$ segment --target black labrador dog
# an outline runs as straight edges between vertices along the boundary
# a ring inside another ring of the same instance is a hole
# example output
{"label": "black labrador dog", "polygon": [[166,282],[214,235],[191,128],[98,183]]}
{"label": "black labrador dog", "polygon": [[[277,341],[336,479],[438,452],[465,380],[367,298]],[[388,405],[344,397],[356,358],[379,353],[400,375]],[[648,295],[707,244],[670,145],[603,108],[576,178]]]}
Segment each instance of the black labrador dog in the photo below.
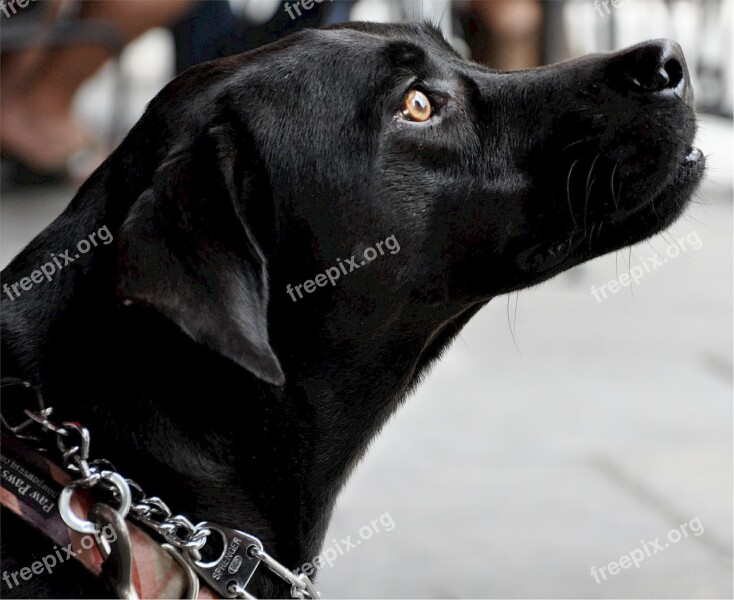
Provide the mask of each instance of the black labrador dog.
{"label": "black labrador dog", "polygon": [[[691,145],[696,127],[688,71],[678,44],[656,40],[624,50],[517,73],[499,73],[462,59],[431,26],[355,23],[302,32],[252,52],[194,67],[166,86],[118,148],[81,188],[65,212],[30,243],[3,272],[2,372],[40,385],[58,417],[83,422],[92,432],[92,455],[105,458],[192,521],[209,520],[253,533],[289,569],[307,562],[319,552],[337,494],[377,431],[470,318],[492,298],[537,284],[577,264],[646,239],[677,220],[703,176],[704,159]],[[69,563],[58,575],[38,575],[10,594],[41,597],[100,596],[99,583]],[[48,552],[48,542],[7,515],[3,531],[4,570],[19,569]],[[289,589],[261,568],[248,589],[260,596],[286,596]],[[51,276],[31,278],[33,273],[53,260],[59,264]]]}

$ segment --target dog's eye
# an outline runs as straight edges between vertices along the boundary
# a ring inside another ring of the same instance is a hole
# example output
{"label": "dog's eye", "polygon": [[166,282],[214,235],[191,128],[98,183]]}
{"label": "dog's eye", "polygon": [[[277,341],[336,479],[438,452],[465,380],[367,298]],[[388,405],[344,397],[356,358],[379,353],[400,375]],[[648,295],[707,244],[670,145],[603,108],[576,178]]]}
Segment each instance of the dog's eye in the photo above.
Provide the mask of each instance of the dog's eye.
{"label": "dog's eye", "polygon": [[433,110],[430,102],[427,96],[423,93],[417,90],[411,90],[406,96],[403,105],[403,109],[402,113],[407,119],[418,122],[425,122],[431,117]]}

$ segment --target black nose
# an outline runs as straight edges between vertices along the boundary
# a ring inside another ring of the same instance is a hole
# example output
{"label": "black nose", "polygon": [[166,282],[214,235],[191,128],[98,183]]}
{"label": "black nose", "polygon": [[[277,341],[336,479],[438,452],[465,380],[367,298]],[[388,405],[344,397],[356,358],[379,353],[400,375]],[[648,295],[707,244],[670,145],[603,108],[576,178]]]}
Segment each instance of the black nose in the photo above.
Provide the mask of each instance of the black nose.
{"label": "black nose", "polygon": [[615,57],[614,66],[617,75],[622,77],[623,85],[632,90],[650,94],[669,93],[675,94],[687,103],[693,103],[693,91],[690,82],[690,77],[683,52],[679,44],[670,40],[662,39],[644,43],[623,51]]}

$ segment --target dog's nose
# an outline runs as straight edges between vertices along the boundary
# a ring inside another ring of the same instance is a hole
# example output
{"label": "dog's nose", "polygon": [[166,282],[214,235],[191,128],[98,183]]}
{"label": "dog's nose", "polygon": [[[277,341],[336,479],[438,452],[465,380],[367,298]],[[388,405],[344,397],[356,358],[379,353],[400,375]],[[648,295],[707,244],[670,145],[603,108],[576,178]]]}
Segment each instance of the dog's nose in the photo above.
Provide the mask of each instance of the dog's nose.
{"label": "dog's nose", "polygon": [[626,80],[628,89],[651,94],[672,93],[678,96],[687,103],[692,103],[693,95],[689,73],[683,52],[679,44],[670,40],[662,39],[644,43],[622,52],[618,57],[617,65]]}

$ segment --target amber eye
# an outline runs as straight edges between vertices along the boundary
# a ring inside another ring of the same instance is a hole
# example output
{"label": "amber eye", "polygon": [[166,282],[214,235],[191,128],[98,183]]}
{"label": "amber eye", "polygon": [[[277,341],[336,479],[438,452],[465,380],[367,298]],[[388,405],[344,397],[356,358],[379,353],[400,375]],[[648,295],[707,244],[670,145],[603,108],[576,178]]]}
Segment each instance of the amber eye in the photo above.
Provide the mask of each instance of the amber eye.
{"label": "amber eye", "polygon": [[406,96],[404,102],[402,114],[407,118],[413,121],[424,122],[428,120],[432,114],[432,107],[429,100],[425,94],[417,90],[411,90]]}

